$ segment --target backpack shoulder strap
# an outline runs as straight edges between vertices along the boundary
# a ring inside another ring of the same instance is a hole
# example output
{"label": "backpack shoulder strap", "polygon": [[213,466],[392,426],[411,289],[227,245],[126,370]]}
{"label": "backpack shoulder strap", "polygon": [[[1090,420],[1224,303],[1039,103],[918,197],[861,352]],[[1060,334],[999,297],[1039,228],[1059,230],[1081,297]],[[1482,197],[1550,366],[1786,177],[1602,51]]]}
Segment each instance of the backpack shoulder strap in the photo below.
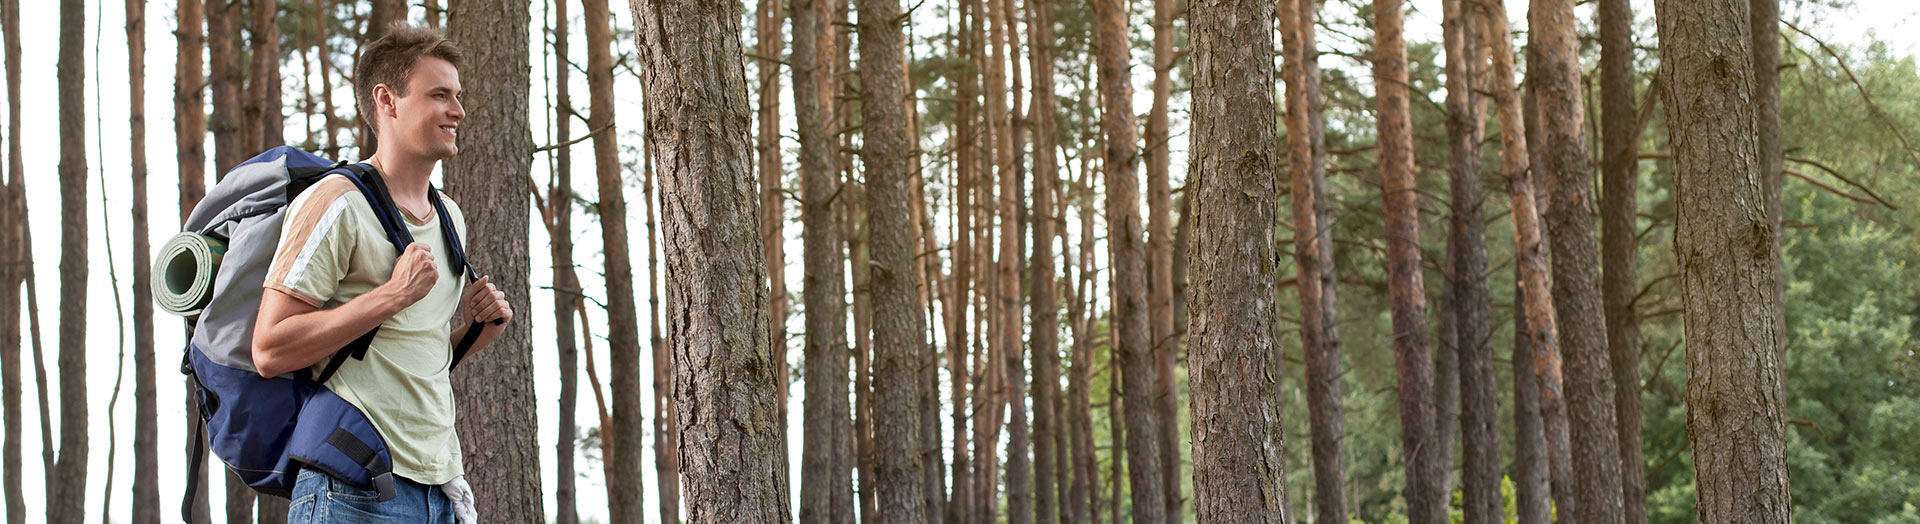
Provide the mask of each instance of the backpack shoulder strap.
{"label": "backpack shoulder strap", "polygon": [[[473,269],[465,254],[459,238],[457,230],[437,189],[429,187],[429,198],[440,220],[443,234],[447,242],[456,275],[465,274],[469,283],[479,281],[478,272]],[[471,350],[484,326],[481,322],[472,322],[460,341],[454,345],[450,369],[457,366]],[[495,320],[496,325],[502,322]]]}
{"label": "backpack shoulder strap", "polygon": [[[368,165],[341,161],[329,174],[337,173],[345,175],[367,199],[383,230],[397,250],[404,251],[405,246],[413,242],[411,235],[397,214],[397,208],[394,204],[381,176]],[[372,341],[380,330],[379,325],[375,327],[334,353],[320,374],[314,378],[314,383],[324,385],[348,359],[363,359]]]}

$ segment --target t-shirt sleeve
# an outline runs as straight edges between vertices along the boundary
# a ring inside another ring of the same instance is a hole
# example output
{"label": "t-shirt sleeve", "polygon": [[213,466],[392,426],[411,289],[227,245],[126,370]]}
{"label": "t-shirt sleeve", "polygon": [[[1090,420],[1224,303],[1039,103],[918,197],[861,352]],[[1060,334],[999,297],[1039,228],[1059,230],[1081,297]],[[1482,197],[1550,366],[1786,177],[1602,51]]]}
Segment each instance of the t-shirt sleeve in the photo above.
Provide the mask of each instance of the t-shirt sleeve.
{"label": "t-shirt sleeve", "polygon": [[349,260],[355,248],[358,214],[349,208],[355,204],[357,191],[349,181],[335,175],[316,184],[301,195],[287,208],[281,238],[264,284],[264,288],[282,291],[314,307],[320,307],[335,294],[339,284],[349,269]]}

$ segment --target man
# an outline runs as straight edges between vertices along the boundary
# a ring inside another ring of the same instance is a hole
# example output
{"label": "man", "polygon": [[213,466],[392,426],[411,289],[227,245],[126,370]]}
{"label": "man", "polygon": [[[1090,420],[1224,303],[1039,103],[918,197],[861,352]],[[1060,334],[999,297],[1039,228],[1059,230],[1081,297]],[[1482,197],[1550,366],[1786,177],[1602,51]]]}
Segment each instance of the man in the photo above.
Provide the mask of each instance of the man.
{"label": "man", "polygon": [[[460,101],[459,50],[437,31],[397,25],[389,34],[367,46],[355,66],[356,99],[361,115],[373,121],[378,151],[367,161],[383,178],[415,242],[396,254],[368,200],[344,175],[329,176],[300,194],[287,208],[282,237],[266,280],[253,338],[252,359],[262,377],[322,366],[340,348],[378,326],[364,359],[349,359],[325,385],[365,414],[383,440],[391,457],[396,498],[380,503],[372,493],[312,468],[302,468],[293,493],[288,522],[454,522],[453,502],[441,485],[464,486],[461,448],[454,428],[455,408],[450,379],[453,345],[475,321],[484,326],[473,347],[478,351],[499,337],[513,313],[503,294],[484,278],[462,289],[455,268],[435,256],[450,249],[429,196],[429,177],[436,163],[457,154],[457,126],[465,115]],[[457,235],[465,236],[464,216],[452,200],[442,198]]]}

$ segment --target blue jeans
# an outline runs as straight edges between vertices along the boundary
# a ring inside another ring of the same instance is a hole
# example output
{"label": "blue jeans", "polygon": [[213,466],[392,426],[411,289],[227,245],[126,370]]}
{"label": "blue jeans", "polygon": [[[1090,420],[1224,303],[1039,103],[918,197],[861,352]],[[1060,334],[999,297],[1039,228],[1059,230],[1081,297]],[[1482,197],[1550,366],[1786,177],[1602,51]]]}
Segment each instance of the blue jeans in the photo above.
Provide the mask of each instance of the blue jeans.
{"label": "blue jeans", "polygon": [[394,477],[395,499],[378,503],[376,492],[358,488],[313,469],[303,468],[297,478],[287,520],[288,524],[349,524],[395,522],[430,524],[454,524],[455,520],[451,501],[438,486],[426,486],[398,476]]}

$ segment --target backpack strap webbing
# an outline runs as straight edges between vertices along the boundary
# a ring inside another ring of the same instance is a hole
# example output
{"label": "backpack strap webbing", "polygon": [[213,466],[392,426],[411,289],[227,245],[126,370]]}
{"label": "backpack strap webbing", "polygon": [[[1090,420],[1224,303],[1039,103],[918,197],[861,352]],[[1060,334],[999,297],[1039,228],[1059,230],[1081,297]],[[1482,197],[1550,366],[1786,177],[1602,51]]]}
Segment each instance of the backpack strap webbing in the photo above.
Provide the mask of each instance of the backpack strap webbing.
{"label": "backpack strap webbing", "polygon": [[[464,274],[470,284],[479,280],[478,272],[473,269],[466,256],[449,214],[437,190],[429,187],[429,198],[442,224],[443,234],[448,240],[448,244],[451,249],[450,256],[454,262],[455,274]],[[460,341],[454,346],[450,368],[457,366],[471,350],[484,326],[481,322],[471,322]],[[498,325],[504,322],[496,319],[493,324]]]}
{"label": "backpack strap webbing", "polygon": [[[389,241],[393,243],[397,250],[403,251],[407,245],[413,242],[411,235],[399,220],[395,206],[381,176],[374,170],[363,164],[355,164],[342,161],[328,174],[337,173],[345,175],[367,199]],[[377,326],[344,346],[331,357],[319,376],[315,377],[314,383],[325,384],[349,358],[363,360],[372,341],[381,329]]]}
{"label": "backpack strap webbing", "polygon": [[373,448],[344,428],[336,428],[330,435],[326,442],[358,464],[367,469],[379,502],[384,502],[394,499],[397,495],[391,470],[387,463],[381,460]]}

